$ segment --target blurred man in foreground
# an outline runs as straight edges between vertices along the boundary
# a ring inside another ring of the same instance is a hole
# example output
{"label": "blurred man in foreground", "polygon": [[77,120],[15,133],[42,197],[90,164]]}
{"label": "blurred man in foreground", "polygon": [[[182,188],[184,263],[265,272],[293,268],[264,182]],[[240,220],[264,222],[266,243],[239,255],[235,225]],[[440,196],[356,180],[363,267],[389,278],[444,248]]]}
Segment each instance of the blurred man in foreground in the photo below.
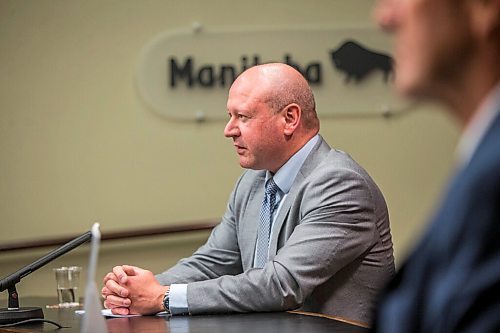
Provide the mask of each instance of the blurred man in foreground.
{"label": "blurred man in foreground", "polygon": [[396,87],[402,94],[419,99],[428,99],[442,102],[460,122],[463,128],[458,150],[457,170],[446,192],[444,199],[423,238],[403,265],[381,298],[374,326],[375,331],[384,333],[399,332],[479,332],[500,332],[500,0],[379,0],[374,13],[381,27],[395,34]]}

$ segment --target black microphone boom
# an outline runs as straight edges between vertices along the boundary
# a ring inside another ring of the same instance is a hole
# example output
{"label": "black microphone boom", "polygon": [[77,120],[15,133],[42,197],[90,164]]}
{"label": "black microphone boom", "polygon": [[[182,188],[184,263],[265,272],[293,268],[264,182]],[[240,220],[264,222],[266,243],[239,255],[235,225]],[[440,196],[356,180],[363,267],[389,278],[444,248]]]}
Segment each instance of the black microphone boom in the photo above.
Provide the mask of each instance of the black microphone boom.
{"label": "black microphone boom", "polygon": [[88,231],[60,247],[55,249],[39,259],[4,278],[0,282],[0,292],[8,289],[9,294],[8,307],[7,309],[0,309],[0,324],[4,324],[16,322],[22,320],[33,318],[43,318],[43,313],[41,308],[19,308],[19,301],[17,291],[15,286],[21,279],[62,255],[90,240],[92,236],[91,231]]}
{"label": "black microphone boom", "polygon": [[19,282],[23,278],[38,269],[62,255],[70,251],[88,241],[91,239],[91,231],[89,231],[72,240],[60,247],[55,249],[44,256],[40,258],[34,262],[24,267],[12,274],[4,278],[0,282],[0,292],[5,290]]}

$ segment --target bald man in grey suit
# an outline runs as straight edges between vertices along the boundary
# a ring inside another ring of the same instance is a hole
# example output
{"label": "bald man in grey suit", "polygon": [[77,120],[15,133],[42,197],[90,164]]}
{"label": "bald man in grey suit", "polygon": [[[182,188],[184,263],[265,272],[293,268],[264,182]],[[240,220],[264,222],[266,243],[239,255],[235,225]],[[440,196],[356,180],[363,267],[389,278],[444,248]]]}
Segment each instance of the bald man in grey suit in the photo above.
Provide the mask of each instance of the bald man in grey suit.
{"label": "bald man in grey suit", "polygon": [[[386,204],[379,189],[364,169],[345,153],[331,148],[319,134],[319,121],[316,114],[313,94],[305,79],[292,67],[282,64],[267,64],[250,68],[239,76],[231,87],[227,105],[229,120],[224,131],[225,136],[232,139],[242,167],[247,169],[239,179],[230,197],[227,209],[220,224],[214,229],[207,242],[190,257],[182,260],[169,270],[155,276],[149,271],[133,266],[117,266],[105,276],[102,293],[105,298],[105,306],[117,314],[150,313],[166,310],[174,314],[185,313],[194,314],[228,312],[278,311],[296,309],[335,316],[363,323],[369,322],[376,293],[394,273],[394,259]],[[268,198],[264,188],[274,182],[276,200],[271,204],[269,233],[261,233],[263,216],[270,213],[262,207]],[[262,247],[265,243],[265,259],[261,262]]]}

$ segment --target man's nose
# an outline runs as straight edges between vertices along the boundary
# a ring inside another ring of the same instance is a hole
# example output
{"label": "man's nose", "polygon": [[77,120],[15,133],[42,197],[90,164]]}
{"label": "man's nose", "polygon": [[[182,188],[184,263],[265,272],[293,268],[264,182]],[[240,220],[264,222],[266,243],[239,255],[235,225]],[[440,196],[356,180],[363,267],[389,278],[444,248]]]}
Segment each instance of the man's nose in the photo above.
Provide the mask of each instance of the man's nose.
{"label": "man's nose", "polygon": [[227,123],[224,129],[224,133],[225,137],[229,137],[227,138],[239,136],[239,130],[232,118],[227,122]]}
{"label": "man's nose", "polygon": [[380,27],[384,30],[388,32],[393,32],[396,28],[401,5],[399,0],[378,0],[375,6],[372,14],[375,20]]}

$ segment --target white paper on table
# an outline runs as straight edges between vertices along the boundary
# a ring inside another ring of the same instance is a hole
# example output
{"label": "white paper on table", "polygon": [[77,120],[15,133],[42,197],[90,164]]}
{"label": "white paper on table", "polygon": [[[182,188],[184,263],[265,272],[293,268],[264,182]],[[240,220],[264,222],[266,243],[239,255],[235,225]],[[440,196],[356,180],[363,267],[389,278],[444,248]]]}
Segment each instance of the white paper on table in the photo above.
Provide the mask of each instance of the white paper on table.
{"label": "white paper on table", "polygon": [[95,279],[101,234],[99,230],[99,223],[94,223],[91,230],[92,235],[91,242],[90,257],[89,262],[87,283],[85,291],[84,308],[84,316],[81,327],[81,332],[86,333],[107,333],[107,328],[104,317],[101,311],[102,307],[97,289],[97,285]]}
{"label": "white paper on table", "polygon": [[[102,309],[101,312],[102,315],[106,317],[118,318],[129,317],[134,317],[141,316],[140,314],[122,315],[117,314],[113,314],[111,311],[111,309]],[[170,315],[166,312],[164,311],[156,314],[155,316],[168,316]],[[76,310],[75,313],[79,315],[83,315],[85,314],[85,310]]]}

